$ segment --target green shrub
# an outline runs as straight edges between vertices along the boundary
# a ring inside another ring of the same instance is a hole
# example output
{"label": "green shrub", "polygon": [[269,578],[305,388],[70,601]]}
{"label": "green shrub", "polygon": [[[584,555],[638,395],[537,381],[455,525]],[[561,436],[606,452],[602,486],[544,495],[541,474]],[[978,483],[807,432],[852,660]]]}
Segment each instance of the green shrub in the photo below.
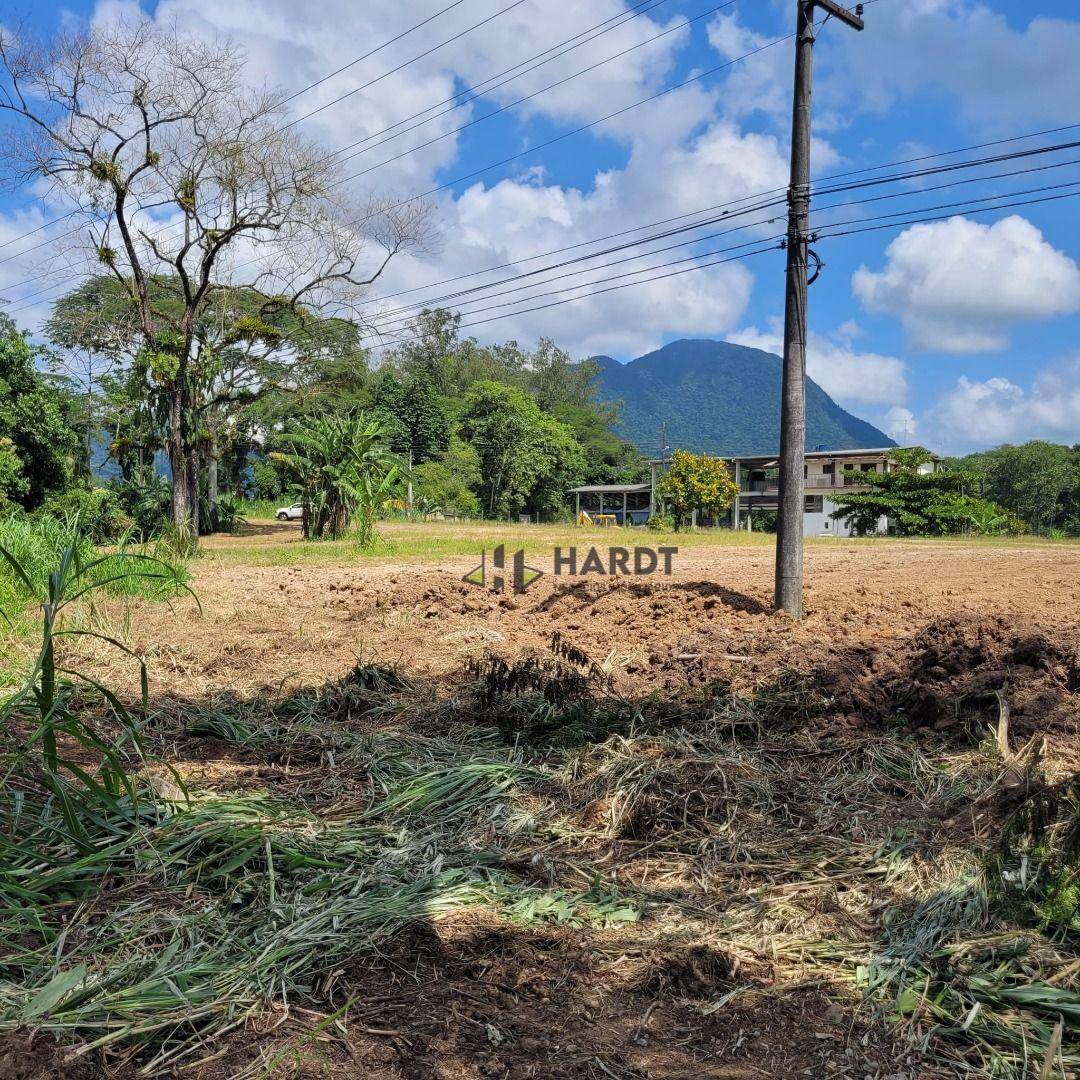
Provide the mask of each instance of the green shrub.
{"label": "green shrub", "polygon": [[213,502],[205,499],[200,502],[200,533],[234,533],[245,522],[242,513],[242,501],[233,495],[223,495]]}
{"label": "green shrub", "polygon": [[251,465],[251,487],[253,498],[257,500],[277,500],[281,498],[284,488],[284,481],[281,470],[268,460],[260,458]]}
{"label": "green shrub", "polygon": [[647,520],[647,526],[650,530],[658,532],[671,532],[675,526],[675,521],[673,516],[669,514],[654,514]]}
{"label": "green shrub", "polygon": [[117,541],[131,529],[132,520],[124,511],[115,490],[107,488],[71,488],[49,495],[38,513],[62,520],[75,518],[94,544],[103,544]]}
{"label": "green shrub", "polygon": [[751,527],[753,531],[768,533],[776,533],[778,515],[776,511],[770,510],[755,510],[751,515]]}
{"label": "green shrub", "polygon": [[[180,565],[166,560],[152,578],[139,573],[148,555],[142,550],[135,552],[123,547],[115,553],[97,559],[92,540],[76,515],[63,518],[37,513],[30,515],[20,512],[0,518],[0,545],[12,558],[0,560],[0,609],[10,622],[26,608],[31,597],[47,594],[50,574],[55,570],[62,555],[68,550],[85,566],[92,565],[90,576],[96,588],[100,583],[109,593],[155,597],[172,596],[185,588],[186,570]],[[166,549],[159,553],[170,558],[174,554]],[[19,564],[22,573],[16,573],[12,562]]]}
{"label": "green shrub", "polygon": [[155,474],[151,474],[143,478],[120,482],[113,488],[122,508],[132,519],[134,532],[137,538],[144,541],[160,535],[170,519],[171,494],[168,478]]}

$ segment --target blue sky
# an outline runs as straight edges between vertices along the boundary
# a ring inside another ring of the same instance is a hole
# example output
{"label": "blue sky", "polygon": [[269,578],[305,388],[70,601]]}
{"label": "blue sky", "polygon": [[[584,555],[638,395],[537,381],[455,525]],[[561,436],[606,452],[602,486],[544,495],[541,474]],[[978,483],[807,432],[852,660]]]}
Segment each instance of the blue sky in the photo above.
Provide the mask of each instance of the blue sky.
{"label": "blue sky", "polygon": [[[919,440],[949,452],[1037,436],[1080,442],[1080,203],[1068,199],[820,242],[825,268],[810,297],[810,372],[843,405],[904,441]],[[637,109],[430,196],[437,236],[427,252],[397,262],[376,291],[382,295],[529,256],[778,187],[786,181],[792,44],[785,41]],[[828,23],[816,45],[815,172],[818,177],[1080,122],[1080,17],[1068,0],[878,0],[867,7],[865,33]],[[447,137],[354,181],[355,192],[401,197],[430,189],[555,137],[789,33],[793,0],[742,0],[700,19],[718,0],[648,0],[648,10],[569,54],[346,164],[346,172],[379,162],[441,133]],[[772,252],[532,313],[509,308],[509,317],[470,328],[482,340],[554,338],[578,356],[602,351],[625,360],[680,336],[716,336],[776,350],[783,299],[783,255]],[[59,27],[143,16],[172,21],[199,36],[231,35],[247,48],[249,78],[295,91],[444,6],[439,0],[299,5],[282,0],[169,0],[141,6],[109,0],[94,4],[37,4],[4,19],[47,36]],[[569,6],[549,0],[527,0],[462,38],[303,123],[305,133],[332,149],[353,142],[630,8],[619,0]],[[819,199],[819,205],[869,194],[902,193],[904,197],[817,214],[817,224],[1080,180],[1079,149],[979,170],[990,173],[1054,162],[1055,170],[935,191],[920,191],[917,182]],[[296,116],[364,83],[507,6],[512,0],[466,0],[420,30],[291,102]],[[47,315],[47,303],[19,304],[31,291],[24,279],[49,280],[48,246],[0,265],[0,292],[31,329]],[[63,210],[19,188],[0,195],[0,244]],[[667,30],[671,33],[456,135],[453,128]],[[777,230],[761,229],[627,264],[633,270]],[[1002,152],[1080,137],[1079,128],[985,151]],[[25,241],[0,250],[18,254]]]}

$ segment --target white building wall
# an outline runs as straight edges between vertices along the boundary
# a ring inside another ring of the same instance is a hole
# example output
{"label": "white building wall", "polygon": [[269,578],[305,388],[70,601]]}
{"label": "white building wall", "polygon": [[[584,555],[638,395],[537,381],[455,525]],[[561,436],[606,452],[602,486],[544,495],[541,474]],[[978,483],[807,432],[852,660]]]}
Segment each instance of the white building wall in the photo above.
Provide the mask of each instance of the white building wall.
{"label": "white building wall", "polygon": [[[823,498],[823,510],[819,513],[804,513],[804,536],[832,536],[849,537],[853,535],[851,529],[846,521],[833,519],[830,514],[838,508],[836,503]],[[888,533],[888,519],[883,516],[878,520],[877,533],[884,535]]]}

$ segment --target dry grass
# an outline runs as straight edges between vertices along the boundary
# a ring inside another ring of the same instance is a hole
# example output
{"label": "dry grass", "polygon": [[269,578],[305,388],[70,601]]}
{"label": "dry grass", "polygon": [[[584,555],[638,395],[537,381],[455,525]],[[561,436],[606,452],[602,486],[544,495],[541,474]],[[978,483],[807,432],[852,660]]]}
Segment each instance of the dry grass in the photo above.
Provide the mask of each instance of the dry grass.
{"label": "dry grass", "polygon": [[[63,1067],[155,1076],[180,1067],[204,1076],[318,1075],[312,1056],[330,1038],[352,1055],[340,1075],[357,1075],[357,1007],[376,994],[367,979],[406,928],[475,919],[516,943],[542,930],[561,952],[576,946],[593,958],[577,1011],[611,1034],[601,1048],[559,1051],[584,1076],[652,1076],[634,1055],[654,1010],[676,1010],[687,1030],[775,1029],[786,1004],[815,986],[860,1022],[861,1050],[805,1025],[782,1032],[800,1072],[842,1076],[891,1063],[905,1076],[1049,1077],[1080,1068],[1080,960],[1074,911],[1046,905],[1069,883],[1070,798],[1049,799],[1035,755],[1004,762],[994,743],[922,732],[844,729],[810,722],[830,707],[818,688],[797,672],[782,670],[738,691],[722,681],[682,692],[626,697],[611,689],[622,642],[595,662],[565,638],[522,660],[480,657],[454,678],[429,678],[367,664],[345,679],[289,692],[157,700],[139,727],[147,761],[126,756],[131,787],[101,795],[72,772],[66,809],[32,786],[0,808],[0,1032],[33,1030],[61,1044]],[[516,1022],[505,1002],[477,1025],[491,1075],[506,1075],[523,1049],[503,1032]],[[102,739],[122,733],[123,715],[86,688],[65,700]],[[6,709],[8,783],[26,774],[24,701]],[[651,1036],[670,1075],[698,1076],[676,1029]],[[471,969],[454,983],[451,1013],[485,981]],[[1031,805],[1046,806],[1037,829],[1004,826]],[[446,1002],[430,987],[418,1010],[429,1014]],[[491,944],[482,958],[490,966],[509,945]],[[87,777],[96,775],[93,753],[79,759]],[[454,1058],[465,1077],[479,1058]],[[617,1025],[636,1015],[628,1036]]]}

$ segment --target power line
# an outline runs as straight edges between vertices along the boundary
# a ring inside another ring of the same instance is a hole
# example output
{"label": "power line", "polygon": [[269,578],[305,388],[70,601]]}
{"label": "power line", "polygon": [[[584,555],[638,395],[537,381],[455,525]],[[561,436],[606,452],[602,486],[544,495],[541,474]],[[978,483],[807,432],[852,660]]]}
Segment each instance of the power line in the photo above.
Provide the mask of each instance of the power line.
{"label": "power line", "polygon": [[[980,144],[975,144],[974,146],[955,149],[934,154],[923,155],[917,158],[911,158],[896,162],[885,163],[883,164],[845,172],[831,174],[822,178],[819,182],[830,179],[839,179],[848,176],[855,176],[899,165],[925,160],[930,160],[941,157],[950,156],[963,152],[966,150],[1006,144],[1031,138],[1037,137],[1043,134],[1048,134],[1076,128],[1080,125],[1064,125],[1060,127],[1046,130],[1042,132],[1036,132]],[[856,185],[846,185],[823,189],[818,193],[830,193],[836,191],[850,190],[859,186],[868,186],[874,183],[884,183],[895,182],[899,180],[912,178],[921,175],[927,175],[933,172],[944,171],[949,171],[953,169],[966,168],[979,164],[995,161],[1004,160],[1008,160],[1015,156],[1026,156],[1032,154],[1045,153],[1075,146],[1080,144],[1075,142],[1064,143],[1051,147],[1042,147],[1027,151],[1023,151],[1016,155],[1001,155],[997,157],[979,159],[978,161],[972,162],[957,163],[953,165],[943,166],[933,170],[912,172],[890,177],[879,178]],[[641,231],[652,226],[648,225],[643,225],[616,233],[590,241],[585,241],[559,249],[539,255],[530,257],[511,263],[505,263],[494,267],[490,267],[480,271],[474,271],[464,275],[460,275],[456,278],[443,279],[443,281],[432,283],[426,286],[421,286],[408,290],[402,290],[377,299],[387,299],[396,296],[418,291],[424,288],[436,287],[442,284],[446,284],[456,280],[461,280],[502,269],[519,263],[531,261],[536,258],[544,257],[584,246],[588,246],[593,243],[601,242],[606,239],[636,231]],[[634,103],[615,113],[609,114],[590,124],[582,126],[569,132],[564,133],[547,143],[540,146],[533,147],[523,153],[533,152],[553,142],[576,133],[603,122],[613,116],[626,111],[638,105],[661,96],[672,91],[689,82],[691,82],[721,68],[729,66],[743,59],[745,59],[785,39],[785,37],[766,44],[756,49],[722,65],[719,65],[708,72],[701,73],[693,79],[687,80],[676,86],[670,87],[650,97]],[[700,211],[693,211],[686,214],[663,220],[652,224],[661,224],[665,221],[673,221],[707,212],[725,205],[731,205],[738,202],[743,202],[759,196],[747,196],[742,199],[734,200],[727,204],[718,204],[714,207],[706,208]],[[16,299],[24,306],[14,310],[24,310],[26,305],[25,302],[37,297],[50,290],[58,286],[55,285],[46,287],[36,293],[32,293]],[[424,195],[431,194],[433,191],[438,190],[456,183],[465,178],[458,178],[458,179],[431,191],[423,193]],[[760,193],[760,196],[765,196],[784,190],[780,188],[766,192]],[[486,171],[499,165],[510,159],[504,159],[504,161],[488,167],[479,171]],[[241,264],[233,269],[238,269],[246,265],[250,265],[258,260],[250,260],[249,262]],[[394,205],[396,206],[402,205],[412,200],[410,199]],[[655,238],[645,238],[639,243],[644,243]],[[710,223],[706,221],[698,223],[697,227]],[[596,257],[601,253],[594,253],[592,257]],[[74,280],[74,278],[68,278],[64,281]],[[414,197],[420,199],[423,195]],[[490,284],[491,285],[498,284],[498,282],[488,284]],[[539,90],[537,93],[544,92]],[[640,14],[640,11],[634,14]],[[517,157],[522,155],[514,155]]]}
{"label": "power line", "polygon": [[641,106],[661,98],[675,91],[696,83],[707,77],[790,39],[793,33],[764,44],[733,59],[700,72],[678,83],[640,99],[590,122],[583,124],[507,157],[457,177],[390,206],[387,210],[394,209],[448,189],[458,184],[535,153],[565,139],[596,127]]}
{"label": "power line", "polygon": [[[778,219],[774,217],[752,222],[726,230],[674,244],[653,251],[640,253],[597,266],[593,266],[548,278],[542,281],[485,295],[465,303],[482,302],[502,296],[521,294],[523,290],[549,284],[556,281],[586,273],[590,273],[655,255],[671,250],[702,242],[749,228],[771,223]],[[1055,190],[1080,185],[1080,181],[1073,181],[1062,184],[1052,185],[964,200],[954,203],[940,204],[936,206],[927,206],[901,211],[894,214],[880,214],[874,220],[893,217],[904,217],[952,207],[970,207],[978,203],[1009,199],[1015,196]],[[905,192],[837,203],[818,208],[819,211],[839,209],[866,203],[876,202],[882,199],[905,197],[923,192]],[[418,312],[414,311],[410,314],[385,313],[376,318],[375,326],[381,328],[409,323],[414,320]],[[1009,173],[993,177],[981,177],[965,181],[957,181],[937,186],[941,188],[952,187],[964,183],[971,183],[981,180],[1003,178],[1029,171],[1019,170],[1015,173]],[[673,262],[660,265],[664,266],[675,265],[675,262],[685,262],[697,258],[703,258],[719,253],[714,251],[701,253]],[[851,221],[831,222],[824,228],[856,223],[868,219],[852,219]],[[635,274],[661,268],[654,266],[640,268],[628,274]],[[519,303],[536,297],[520,295],[517,301],[510,301]],[[439,306],[440,299],[423,306],[428,307]],[[572,288],[584,287],[595,282],[582,282]],[[471,315],[489,308],[481,308],[467,312]],[[464,312],[463,306],[455,306],[455,311]],[[486,287],[479,287],[469,292],[479,291]],[[599,281],[613,280],[613,278],[603,278]],[[761,242],[752,240],[751,244]],[[414,308],[420,305],[409,305]],[[1078,163],[1075,161],[1064,164]],[[507,306],[503,304],[495,307]],[[402,307],[401,312],[407,310]],[[934,188],[925,190],[937,190]],[[622,245],[626,247],[633,245]]]}
{"label": "power line", "polygon": [[[739,56],[701,72],[682,81],[587,123],[493,163],[458,177],[406,199],[396,202],[385,208],[386,212],[422,199],[543,149],[572,136],[593,128],[605,122],[684,87],[690,85],[792,38],[792,33],[763,44]],[[258,260],[254,259],[238,265],[235,269],[256,264]],[[349,223],[352,228],[362,224],[365,218]]]}
{"label": "power line", "polygon": [[[773,200],[724,215],[674,229],[546,266],[452,293],[422,299],[382,313],[377,317],[384,321],[406,312],[441,306],[449,301],[489,290],[503,284],[536,276],[571,265],[590,261],[599,257],[699,229],[711,224],[781,204],[783,200]],[[956,180],[911,191],[889,193],[858,200],[849,200],[816,208],[816,212],[891,199],[913,197],[930,191],[1009,178],[1021,175],[1080,164],[1080,159],[1075,158],[1064,162],[1057,162],[1042,166]],[[583,273],[680,247],[701,242],[736,231],[774,222],[774,216],[769,218],[698,237],[652,251],[645,251],[626,259],[573,272]],[[998,195],[988,198],[1002,198],[1008,196]],[[507,294],[507,292],[490,294],[494,296]],[[560,278],[572,275],[563,273]]]}
{"label": "power line", "polygon": [[[538,90],[523,96],[484,115],[473,119],[398,154],[343,178],[342,183],[356,179],[428,147],[530,100],[577,78],[688,26],[734,4],[736,0],[725,1],[683,22],[660,32],[655,35],[581,69]],[[406,132],[401,132],[343,160],[350,159],[393,140]],[[414,127],[423,126],[424,122]]]}
{"label": "power line", "polygon": [[[76,214],[79,210],[73,209],[55,219],[51,219],[34,228],[7,240],[0,245],[0,250],[10,245],[35,234]],[[17,253],[9,258],[16,258],[23,254],[28,253],[25,251]],[[8,258],[4,258],[0,263],[8,261]],[[33,248],[27,250],[33,250]]]}
{"label": "power line", "polygon": [[869,179],[848,184],[815,190],[815,194],[820,195],[858,189],[888,183],[898,182],[951,172],[983,165],[1021,159],[1080,147],[1080,140],[1072,140],[1048,146],[1015,151],[1009,154],[987,156],[977,159],[882,177]]}
{"label": "power line", "polygon": [[[734,262],[773,250],[779,250],[778,245],[771,245],[752,251],[716,260],[634,282],[627,282],[607,288],[588,293],[580,297],[574,297],[475,321],[460,324],[460,329],[486,324],[515,316],[560,306],[564,304],[649,282],[673,277],[707,268],[711,266]],[[402,335],[385,343],[392,344],[408,340],[406,336]]]}
{"label": "power line", "polygon": [[[381,319],[421,307],[430,308],[461,297],[487,290],[512,281],[536,276],[558,269],[618,252],[689,231],[693,231],[728,217],[711,219],[606,249],[525,272],[482,285],[405,305],[380,314]],[[775,217],[753,222],[730,229],[697,237],[653,251],[642,252],[630,258],[639,258],[714,238],[721,235],[776,221]],[[782,205],[782,200],[775,200],[771,203],[756,205],[734,213],[729,216],[734,217],[770,207]],[[630,260],[626,259],[591,267],[575,273],[589,272]]]}
{"label": "power line", "polygon": [[815,183],[896,167],[987,148],[1063,132],[1080,128],[1080,122],[1056,127],[990,141],[914,157],[868,167],[825,175],[817,178]]}
{"label": "power line", "polygon": [[[428,118],[423,124],[469,104],[483,96],[555,60],[661,6],[670,0],[646,0],[636,6],[620,12],[526,59],[409,116],[395,122],[333,152],[330,156],[337,157],[427,113],[452,102],[460,102]],[[500,83],[496,81],[514,71],[518,72]],[[585,36],[599,30],[592,38]],[[340,159],[348,160],[354,155]],[[548,53],[553,54],[541,60]],[[529,67],[535,61],[541,61]]]}
{"label": "power line", "polygon": [[410,58],[397,66],[292,120],[280,130],[286,130],[302,122],[349,98],[418,61],[427,57],[526,2],[526,0],[513,0],[513,2],[459,32]]}
{"label": "power line", "polygon": [[[976,207],[956,212],[918,218],[914,220],[864,226],[860,228],[833,233],[819,233],[819,239],[828,239],[891,228],[901,228],[911,225],[945,220],[962,215],[986,213],[1023,206],[1059,201],[1080,196],[1080,191],[1063,194],[1009,202],[994,206]],[[1056,187],[1077,185],[1054,185]],[[827,229],[832,226],[822,226]]]}
{"label": "power line", "polygon": [[[1015,151],[1009,154],[986,156],[961,162],[955,162],[948,165],[919,170],[912,170],[899,174],[894,174],[862,181],[819,189],[819,194],[830,194],[916,179],[926,176],[957,171],[990,163],[997,164],[1005,161],[1031,157],[1041,154],[1058,152],[1080,146],[1080,139],[1044,147],[1039,147]],[[581,256],[577,259],[527,272],[460,291],[461,295],[467,292],[482,291],[525,276],[534,276],[570,263],[588,261],[616,251],[648,243],[687,231],[691,231],[732,217],[736,217],[775,204],[778,200],[726,211],[716,216],[658,234],[641,238],[631,242]],[[995,174],[970,178],[965,180],[936,186],[941,187],[957,186],[962,183],[988,181],[1011,175],[1071,164],[1071,161],[1055,163],[1037,169],[1017,170],[1011,173]],[[17,299],[21,306],[12,310],[11,314],[23,310],[33,303],[27,303],[58,287],[58,285],[52,285]],[[436,284],[447,283],[525,262],[544,256],[540,255],[480,271],[448,279]],[[450,294],[445,297],[431,298],[405,305],[401,310],[422,306],[431,306],[446,299],[456,298],[458,294]],[[572,245],[544,254],[556,254],[601,241],[593,240]],[[932,187],[881,197],[888,198],[919,194],[923,191],[937,189]],[[378,298],[384,299],[417,291],[433,286],[423,286]],[[709,209],[715,209],[722,206],[732,206],[737,203],[745,203],[754,196],[747,196]],[[641,226],[611,235],[605,239],[632,232],[640,231],[648,226]],[[676,221],[699,212],[692,213],[663,220]],[[869,171],[877,171],[890,165],[871,167]],[[861,171],[855,170],[847,175],[856,175]],[[941,156],[952,155],[953,151],[947,151]],[[872,199],[864,201],[877,201]]]}
{"label": "power line", "polygon": [[[332,72],[306,85],[282,100],[280,104],[284,105],[386,48],[425,26],[440,16],[459,6],[466,0],[456,0],[437,11],[430,16],[383,42],[379,45]],[[19,240],[35,234],[45,228],[58,223],[80,211],[76,208],[62,215],[5,242],[1,247],[5,247]],[[57,237],[51,238],[49,243],[72,233],[76,229]],[[18,255],[25,254],[36,248],[30,248]]]}
{"label": "power line", "polygon": [[282,100],[280,104],[286,104],[291,101],[342,73],[425,26],[440,16],[459,6],[465,0],[455,0],[451,4],[437,11],[427,18],[400,33],[344,65],[300,89]]}
{"label": "power line", "polygon": [[[571,297],[541,305],[517,310],[479,320],[460,323],[461,329],[485,324],[507,318],[563,305],[606,293],[707,268],[711,266],[734,261],[773,250],[779,250],[779,244],[769,244],[765,241],[760,241],[767,246],[732,257],[700,263],[669,273],[656,275]],[[847,236],[884,229],[897,229],[916,224],[945,220],[957,216],[957,212],[920,216],[903,221],[894,221],[881,224],[863,224],[859,227],[834,233],[818,233],[820,240]],[[1026,206],[1080,197],[1080,190],[1063,194],[1047,195],[1036,198],[1012,201],[995,206],[973,207],[966,204],[961,213],[974,215],[1022,206]],[[394,337],[390,337],[382,344],[395,344],[409,340],[407,335],[399,333]],[[556,292],[575,291],[573,286]],[[526,302],[539,297],[528,297],[519,302]],[[1079,182],[1064,186],[1078,186]],[[865,219],[871,223],[879,219]],[[910,214],[921,213],[913,210]],[[575,288],[588,287],[584,285]]]}
{"label": "power line", "polygon": [[[349,150],[361,145],[401,125],[419,117],[447,103],[472,94],[468,101],[463,101],[449,109],[428,118],[423,123],[427,122],[463,106],[491,91],[509,83],[570,52],[584,44],[588,43],[611,31],[625,25],[644,14],[648,13],[670,1],[668,0],[646,0],[635,8],[620,12],[558,43],[494,75],[487,77],[474,87],[461,91],[454,95],[392,124],[357,141],[329,153],[320,161],[329,161]],[[337,74],[341,73],[362,60],[369,57],[388,45],[395,42],[436,17],[456,6],[465,0],[457,0],[457,2],[441,10],[428,19],[393,38],[346,65],[301,89],[283,100],[282,104],[292,100]],[[34,234],[79,212],[77,208],[63,215],[6,242],[0,248]],[[17,258],[41,247],[54,242],[78,231],[77,227],[59,236],[49,238],[41,243],[0,261],[0,265],[12,258]],[[567,48],[561,47],[606,26],[606,29]],[[490,86],[486,85],[517,69],[518,68],[526,68],[509,78]],[[500,14],[510,9],[506,8],[471,28],[474,29],[485,22],[489,22]],[[385,76],[384,75],[358,88],[350,93],[364,89]],[[554,54],[531,67],[526,66],[552,52]],[[158,238],[168,230],[176,227],[180,223],[174,223],[157,234]],[[295,120],[276,131],[282,131],[299,121]],[[419,124],[405,130],[413,130],[423,124]],[[415,57],[407,63],[414,62],[421,57]],[[408,64],[404,64],[393,70],[399,70]],[[341,160],[350,160],[355,154]],[[329,104],[333,104],[343,98],[339,98]],[[449,42],[441,42],[439,47]],[[738,0],[730,0],[731,4]],[[608,26],[609,22],[616,25]],[[432,50],[422,55],[428,55]],[[303,120],[307,116],[299,118]],[[405,134],[404,131],[397,134]],[[22,283],[17,283],[15,287]],[[482,86],[483,90],[478,89]],[[376,145],[384,145],[380,143]]]}
{"label": "power line", "polygon": [[[549,257],[640,231],[698,215],[708,213],[743,202],[785,192],[787,187],[777,187],[682,214],[634,226],[630,228],[492,266],[372,298],[373,302],[411,294],[429,288],[434,288],[505,269],[541,258]],[[913,158],[903,159],[854,170],[830,174],[819,178],[817,182],[857,175],[926,160],[953,155],[972,150],[1015,142],[1077,128],[1080,124],[1073,124],[998,140],[988,143],[977,144]],[[816,191],[820,195],[826,192]]]}
{"label": "power line", "polygon": [[[700,15],[695,17],[680,25],[661,32],[646,40],[595,63],[573,74],[523,97],[508,105],[501,107],[493,112],[462,125],[457,129],[444,135],[442,135],[408,151],[404,152],[389,160],[372,167],[377,168],[407,156],[412,153],[442,139],[463,129],[490,117],[496,115],[524,102],[530,100],[551,89],[564,84],[609,62],[669,34],[713,13],[723,8],[728,7],[738,1],[736,0],[725,0],[725,2],[720,4]],[[562,134],[552,139],[545,143],[530,148],[505,160],[486,167],[478,172],[489,171],[509,161],[517,159],[527,153],[531,153],[542,148],[569,136],[588,129],[606,121],[629,110],[679,88],[679,87],[696,81],[710,73],[732,65],[769,47],[776,42],[773,42],[752,51],[731,61],[727,62],[685,81],[681,84],[666,89],[645,99],[634,103],[588,124],[583,125],[573,130]],[[303,120],[344,99],[372,85],[388,75],[395,72],[438,49],[469,32],[489,22],[500,15],[525,2],[525,0],[515,0],[511,4],[483,20],[477,23],[451,38],[412,58],[409,61],[390,71],[385,73],[340,97],[292,121],[279,130],[284,130]],[[459,181],[470,177],[464,177],[447,183],[438,187],[395,203],[385,209],[392,210],[411,202],[417,201],[437,191],[441,191]],[[45,244],[54,242],[64,236],[70,235],[79,230],[75,229],[58,237],[51,238],[41,244],[27,249],[12,258],[26,254]],[[372,169],[365,169],[358,173],[344,177],[337,181],[335,181],[335,185],[345,183],[358,177]],[[169,230],[178,226],[179,222],[176,222],[157,233],[156,236],[159,237]],[[660,0],[645,10],[651,10],[666,0]],[[350,225],[354,227],[363,223],[363,218],[362,220],[351,222]],[[635,18],[646,11],[635,11],[631,18]],[[258,260],[252,260],[248,262],[240,265],[243,266],[250,265]],[[327,156],[326,160],[335,156],[339,152],[337,151]],[[28,298],[20,297],[19,302]],[[527,60],[522,63],[527,64],[532,60]],[[601,23],[596,26],[601,26],[605,24]],[[623,25],[629,20],[624,20]],[[518,75],[528,73],[523,72]],[[515,79],[520,76],[514,76]],[[471,176],[477,174],[468,174]],[[1,263],[6,260],[0,260]],[[543,55],[542,53],[536,56]]]}
{"label": "power line", "polygon": [[[681,259],[673,260],[653,266],[643,267],[636,270],[627,271],[621,274],[606,276],[595,281],[583,282],[548,292],[519,297],[519,299],[472,310],[465,314],[477,314],[484,311],[493,310],[544,297],[588,287],[592,285],[613,281],[643,273],[676,265],[681,265],[687,262],[709,257],[726,252],[732,251],[763,244],[769,241],[777,241],[782,237],[778,235],[764,240],[753,240],[721,249],[694,254]],[[536,284],[545,285],[552,281],[561,280],[557,277]],[[493,294],[496,295],[508,295],[521,291],[516,289],[503,294]],[[486,300],[495,297],[484,297],[479,300]],[[407,320],[392,320],[396,322],[403,322]],[[576,276],[575,274],[561,276]],[[634,256],[638,259],[643,256]],[[616,263],[606,265],[617,265]],[[528,288],[537,287],[533,285]]]}

